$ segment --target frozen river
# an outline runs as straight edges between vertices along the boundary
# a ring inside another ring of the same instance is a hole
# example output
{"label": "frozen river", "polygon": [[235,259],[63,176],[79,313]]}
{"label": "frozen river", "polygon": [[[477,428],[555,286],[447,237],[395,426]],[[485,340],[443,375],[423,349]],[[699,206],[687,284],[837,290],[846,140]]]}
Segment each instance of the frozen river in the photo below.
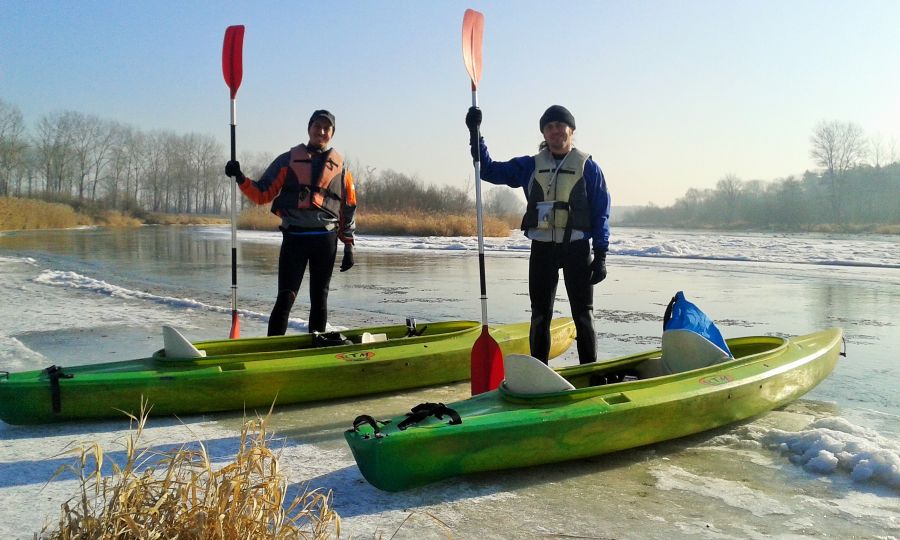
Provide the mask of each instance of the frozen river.
{"label": "frozen river", "polygon": [[[664,232],[615,228],[608,260],[609,276],[594,292],[600,358],[645,350],[659,345],[662,313],[670,297],[679,289],[716,321],[725,337],[759,334],[802,334],[833,325],[844,328],[848,354],[832,375],[800,401],[746,423],[671,442],[582,461],[452,480],[400,494],[381,493],[363,481],[341,436],[354,417],[364,412],[380,417],[396,415],[423,401],[450,402],[467,397],[468,383],[363,399],[279,408],[271,423],[284,439],[282,466],[294,484],[331,489],[347,536],[392,535],[410,513],[397,538],[443,537],[443,529],[429,514],[447,525],[455,537],[750,538],[771,535],[900,537],[900,418],[898,352],[900,348],[900,242],[896,237]],[[161,346],[160,325],[171,323],[192,339],[226,337],[230,324],[230,235],[228,227],[147,227],[135,230],[97,229],[0,233],[0,372],[146,356]],[[405,320],[479,319],[480,311],[475,238],[359,237],[356,267],[333,277],[330,324],[347,327]],[[114,460],[127,422],[94,422],[52,427],[15,427],[0,423],[0,537],[30,538],[74,491],[74,480],[63,478],[43,486],[64,459],[57,454],[72,441],[101,441]],[[239,300],[243,336],[263,335],[274,295],[279,234],[239,233]],[[486,239],[489,318],[497,324],[528,320],[527,243],[515,231],[509,239]],[[148,432],[154,445],[204,439],[224,460],[234,453],[241,414],[218,414],[181,420],[152,419]],[[305,331],[306,290],[301,290],[289,332]],[[562,283],[558,292],[557,312],[569,315]],[[552,363],[575,363],[571,353]]]}

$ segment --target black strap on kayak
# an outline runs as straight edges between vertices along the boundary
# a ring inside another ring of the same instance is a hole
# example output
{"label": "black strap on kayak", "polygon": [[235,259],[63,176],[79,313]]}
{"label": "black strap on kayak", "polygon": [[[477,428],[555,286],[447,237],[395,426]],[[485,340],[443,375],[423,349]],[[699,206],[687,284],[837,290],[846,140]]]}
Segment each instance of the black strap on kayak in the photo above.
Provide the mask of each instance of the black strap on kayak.
{"label": "black strap on kayak", "polygon": [[61,367],[54,365],[52,365],[43,371],[48,374],[51,389],[52,409],[55,414],[61,412],[61,397],[59,381],[61,379],[70,379],[74,377],[73,375],[63,373]]}
{"label": "black strap on kayak", "polygon": [[345,335],[339,332],[329,332],[325,333],[313,332],[313,347],[324,347],[348,345],[353,344],[352,340],[348,339]]}
{"label": "black strap on kayak", "polygon": [[406,320],[407,332],[406,337],[416,337],[420,336],[424,333],[427,328],[427,324],[420,329],[417,329],[417,326],[415,318],[409,317]]}
{"label": "black strap on kayak", "polygon": [[421,421],[430,416],[435,416],[438,420],[443,419],[445,414],[451,418],[449,425],[458,425],[462,423],[459,414],[442,403],[422,403],[412,408],[410,412],[406,413],[407,418],[398,424],[398,429],[402,430]]}
{"label": "black strap on kayak", "polygon": [[[381,438],[385,436],[381,431],[378,425],[379,423],[383,425],[390,423],[390,420],[384,421],[379,421],[368,415],[359,415],[353,422],[352,429],[347,431],[358,432],[361,425],[366,424],[370,425],[373,429],[375,438]],[[365,435],[364,438],[369,438],[369,435]]]}
{"label": "black strap on kayak", "polygon": [[665,331],[669,321],[670,321],[672,316],[674,305],[677,297],[673,296],[668,305],[665,311],[664,315],[663,326],[663,330]]}
{"label": "black strap on kayak", "polygon": [[843,350],[839,353],[840,356],[847,357],[847,351],[846,340],[842,335],[842,346]]}

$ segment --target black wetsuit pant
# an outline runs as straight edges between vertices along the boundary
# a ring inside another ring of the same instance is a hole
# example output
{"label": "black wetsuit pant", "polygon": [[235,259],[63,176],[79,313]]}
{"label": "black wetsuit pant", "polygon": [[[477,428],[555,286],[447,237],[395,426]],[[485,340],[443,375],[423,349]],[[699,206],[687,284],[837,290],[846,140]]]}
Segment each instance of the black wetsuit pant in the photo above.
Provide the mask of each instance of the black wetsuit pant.
{"label": "black wetsuit pant", "polygon": [[532,241],[529,265],[529,292],[532,310],[530,336],[530,345],[531,355],[547,364],[551,345],[550,327],[559,277],[559,269],[562,267],[565,285],[576,329],[576,340],[579,360],[582,364],[596,361],[596,339],[593,321],[593,287],[590,282],[590,267],[591,257],[588,239],[571,241],[567,247],[553,242]]}
{"label": "black wetsuit pant", "polygon": [[279,256],[278,295],[269,320],[268,335],[284,335],[287,330],[289,315],[308,265],[309,271],[310,312],[308,326],[309,332],[324,332],[327,324],[327,299],[336,256],[337,235],[336,231],[315,234],[287,231],[283,231],[283,239]]}

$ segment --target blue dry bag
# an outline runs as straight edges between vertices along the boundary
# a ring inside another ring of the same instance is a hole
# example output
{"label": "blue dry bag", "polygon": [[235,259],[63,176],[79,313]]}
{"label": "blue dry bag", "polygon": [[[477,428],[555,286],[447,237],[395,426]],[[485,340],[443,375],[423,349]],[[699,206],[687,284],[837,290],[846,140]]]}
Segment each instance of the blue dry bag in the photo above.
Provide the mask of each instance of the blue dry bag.
{"label": "blue dry bag", "polygon": [[682,291],[678,291],[671,300],[665,312],[663,327],[664,332],[670,330],[688,330],[706,338],[730,357],[733,357],[724,339],[712,320],[694,304],[686,300]]}

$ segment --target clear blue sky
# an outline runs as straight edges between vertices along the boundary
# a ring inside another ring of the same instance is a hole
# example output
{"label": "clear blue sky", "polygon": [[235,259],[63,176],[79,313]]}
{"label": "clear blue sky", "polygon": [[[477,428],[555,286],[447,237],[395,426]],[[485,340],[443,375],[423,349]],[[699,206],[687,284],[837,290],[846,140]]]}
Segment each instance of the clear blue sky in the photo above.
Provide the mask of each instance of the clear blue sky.
{"label": "clear blue sky", "polygon": [[30,130],[48,112],[74,110],[152,130],[214,134],[227,149],[229,113],[228,92],[221,73],[221,44],[227,25],[245,24],[244,77],[237,99],[238,151],[275,155],[306,139],[306,121],[314,108],[328,108],[338,117],[334,146],[360,164],[418,175],[425,182],[471,188],[472,173],[463,118],[472,98],[461,54],[461,20],[466,7],[485,14],[484,67],[478,98],[485,115],[483,132],[496,159],[533,153],[540,140],[538,117],[549,104],[565,104],[577,118],[576,145],[592,154],[606,174],[614,204],[670,204],[690,187],[711,188],[726,173],[749,179],[771,180],[815,167],[809,156],[811,130],[822,120],[851,121],[900,150],[900,1],[759,0],[589,2],[483,1],[326,2],[96,1],[2,0],[0,8],[0,99],[21,108]]}

